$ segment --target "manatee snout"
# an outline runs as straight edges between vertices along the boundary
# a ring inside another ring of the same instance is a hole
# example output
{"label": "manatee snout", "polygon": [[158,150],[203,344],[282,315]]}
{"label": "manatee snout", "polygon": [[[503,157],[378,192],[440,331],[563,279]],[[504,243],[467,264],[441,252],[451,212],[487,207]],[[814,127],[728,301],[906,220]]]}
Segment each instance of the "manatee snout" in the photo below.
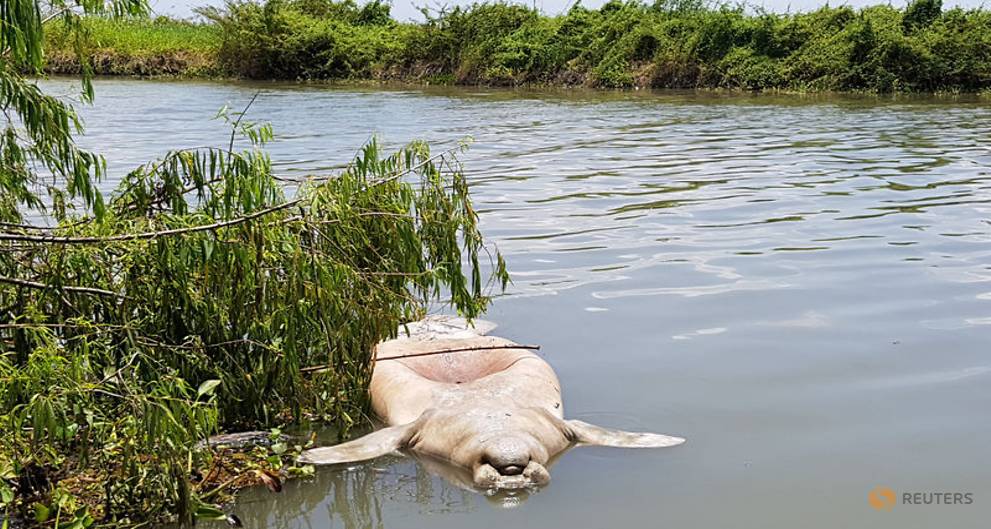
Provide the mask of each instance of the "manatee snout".
{"label": "manatee snout", "polygon": [[504,437],[496,440],[486,448],[483,458],[483,462],[493,467],[500,475],[508,476],[521,475],[531,459],[529,445],[520,439],[512,437]]}
{"label": "manatee snout", "polygon": [[481,489],[492,490],[506,490],[529,489],[546,485],[550,480],[550,475],[544,466],[535,461],[530,461],[521,472],[512,475],[499,473],[491,464],[482,464],[477,467],[473,477],[475,486]]}
{"label": "manatee snout", "polygon": [[545,467],[537,461],[533,460],[531,452],[532,448],[531,444],[522,439],[511,437],[502,437],[486,445],[480,464],[476,468],[474,474],[475,485],[482,488],[512,490],[544,485],[549,482],[550,477]]}

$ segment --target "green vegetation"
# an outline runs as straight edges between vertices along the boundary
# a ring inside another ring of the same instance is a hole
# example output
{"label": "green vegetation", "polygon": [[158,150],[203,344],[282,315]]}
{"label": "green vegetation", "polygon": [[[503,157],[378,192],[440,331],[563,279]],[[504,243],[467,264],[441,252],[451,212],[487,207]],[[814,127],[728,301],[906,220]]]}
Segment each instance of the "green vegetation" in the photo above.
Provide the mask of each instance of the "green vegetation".
{"label": "green vegetation", "polygon": [[[216,46],[209,70],[228,76],[264,79],[361,79],[505,85],[539,84],[614,87],[726,88],[751,90],[978,91],[991,87],[991,10],[941,9],[941,0],[914,0],[903,9],[882,5],[864,8],[824,7],[809,13],[775,14],[722,5],[708,5],[699,0],[658,0],[654,3],[612,1],[597,10],[576,5],[563,15],[547,16],[520,4],[486,3],[429,14],[425,23],[399,23],[389,17],[389,6],[376,0],[361,6],[350,0],[268,0],[262,3],[231,1],[222,9],[200,10],[211,24],[186,27],[202,35],[195,41]],[[118,66],[129,62],[124,58],[97,70],[108,73],[144,73],[148,68]],[[136,56],[134,49],[143,47],[136,40],[121,50],[122,57]],[[117,51],[109,38],[100,50],[111,58]],[[136,22],[134,32],[143,31],[146,22]],[[129,33],[131,25],[123,24],[118,32]]]}
{"label": "green vegetation", "polygon": [[[5,109],[0,142],[0,422],[0,528],[11,522],[80,529],[96,524],[120,526],[225,517],[212,503],[233,485],[253,480],[277,489],[284,474],[306,473],[290,463],[300,447],[281,442],[241,458],[202,443],[220,431],[267,428],[316,418],[345,428],[365,419],[372,346],[395,333],[398,324],[421,317],[428,303],[444,301],[469,318],[478,315],[489,304],[482,267],[489,266],[494,287],[508,281],[502,257],[494,253],[490,266],[479,261],[484,250],[458,157],[465,145],[435,155],[421,142],[385,156],[373,139],[341,174],[308,178],[287,198],[262,147],[273,135],[268,125],[245,121],[245,112],[221,111],[232,132],[216,146],[176,150],[129,173],[108,201],[96,187],[105,170],[102,157],[76,148],[72,135],[82,127],[70,105],[46,94],[21,73],[36,74],[42,66],[42,38],[51,23],[60,25],[59,38],[72,43],[79,64],[88,64],[85,31],[77,11],[139,15],[145,7],[141,0],[64,0],[44,15],[37,0],[8,0],[0,11],[0,103]],[[93,97],[88,75],[83,77],[83,99]],[[238,136],[247,149],[234,150]]]}
{"label": "green vegetation", "polygon": [[[219,73],[214,64],[220,42],[220,36],[216,26],[179,21],[163,17],[153,19],[137,18],[126,20],[111,18],[90,17],[85,20],[87,55],[95,70],[102,74],[211,76]],[[47,68],[52,72],[79,74],[79,65],[73,47],[74,35],[64,25],[54,25],[46,33],[48,51]]]}

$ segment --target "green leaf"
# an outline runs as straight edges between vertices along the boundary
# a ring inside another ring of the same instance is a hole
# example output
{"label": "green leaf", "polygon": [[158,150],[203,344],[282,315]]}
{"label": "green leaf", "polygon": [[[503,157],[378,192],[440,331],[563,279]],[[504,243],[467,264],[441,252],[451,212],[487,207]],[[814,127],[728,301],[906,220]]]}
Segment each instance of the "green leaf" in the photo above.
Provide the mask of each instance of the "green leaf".
{"label": "green leaf", "polygon": [[199,387],[197,391],[197,398],[199,398],[208,395],[212,395],[217,386],[221,385],[221,380],[216,379],[212,379],[203,382]]}
{"label": "green leaf", "polygon": [[226,520],[226,514],[221,510],[211,505],[201,504],[195,509],[194,515],[197,520]]}
{"label": "green leaf", "polygon": [[34,510],[34,518],[36,522],[40,524],[46,522],[50,517],[51,512],[49,507],[43,504],[39,503],[35,503],[33,506]]}
{"label": "green leaf", "polygon": [[12,503],[14,498],[14,493],[12,489],[4,482],[0,480],[0,505],[6,505]]}

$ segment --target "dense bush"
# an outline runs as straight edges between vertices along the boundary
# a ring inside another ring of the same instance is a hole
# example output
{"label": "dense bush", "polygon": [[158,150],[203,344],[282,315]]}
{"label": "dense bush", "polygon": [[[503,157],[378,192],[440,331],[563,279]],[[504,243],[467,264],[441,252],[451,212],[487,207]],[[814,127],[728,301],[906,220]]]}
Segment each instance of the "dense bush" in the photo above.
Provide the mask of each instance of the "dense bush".
{"label": "dense bush", "polygon": [[225,10],[203,9],[202,13],[222,29],[222,42],[218,59],[224,69],[237,75],[250,78],[309,79],[366,77],[372,75],[374,66],[396,60],[400,46],[395,34],[401,27],[388,16],[389,5],[375,2],[359,7],[349,0],[338,2],[323,0],[273,0],[263,4],[248,2],[229,2]]}
{"label": "dense bush", "polygon": [[390,18],[388,4],[376,1],[360,6],[349,0],[268,0],[262,3],[234,0],[222,8],[201,11],[220,29],[217,60],[225,73],[240,77],[291,79],[397,79],[421,81],[441,80],[466,84],[581,84],[607,87],[646,86],[655,87],[820,90],[979,90],[991,87],[991,12],[982,9],[942,11],[940,0],[915,0],[904,9],[881,5],[857,10],[847,6],[822,8],[806,13],[774,14],[726,4],[706,5],[699,0],[659,0],[651,5],[638,1],[611,0],[599,9],[589,9],[577,4],[564,14],[549,17],[523,5],[495,2],[428,12],[424,23],[399,23]]}
{"label": "dense bush", "polygon": [[[400,77],[406,79],[433,79],[439,75],[461,83],[512,84],[536,83],[587,84],[596,86],[713,87],[756,89],[851,90],[973,90],[986,88],[991,80],[991,19],[984,10],[942,12],[940,0],[916,0],[903,11],[883,5],[861,9],[825,7],[809,13],[778,15],[722,5],[708,7],[697,1],[660,0],[650,5],[641,2],[612,0],[596,11],[577,4],[564,15],[549,17],[523,5],[488,3],[440,11],[421,24],[400,24],[387,19],[387,5],[376,2],[360,8],[352,3],[327,0],[270,0],[263,5],[237,2],[207,13],[225,30],[221,56],[232,74],[253,77],[302,78],[337,78]],[[378,17],[361,17],[371,9]]]}

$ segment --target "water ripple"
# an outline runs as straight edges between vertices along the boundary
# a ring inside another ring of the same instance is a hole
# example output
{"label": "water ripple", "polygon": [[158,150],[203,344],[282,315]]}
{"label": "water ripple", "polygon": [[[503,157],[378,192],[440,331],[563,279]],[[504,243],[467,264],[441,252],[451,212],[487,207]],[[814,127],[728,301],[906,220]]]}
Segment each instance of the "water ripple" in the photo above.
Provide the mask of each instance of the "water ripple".
{"label": "water ripple", "polygon": [[[511,294],[530,296],[595,284],[584,296],[598,300],[645,296],[723,296],[742,290],[780,289],[788,285],[817,291],[828,284],[871,284],[873,276],[899,276],[909,266],[913,276],[935,284],[965,284],[970,290],[987,279],[988,231],[991,152],[983,140],[991,133],[991,109],[977,101],[924,99],[889,101],[866,98],[789,98],[670,93],[509,92],[494,90],[364,90],[265,84],[253,111],[258,119],[271,119],[278,136],[271,148],[277,171],[299,175],[338,170],[373,132],[393,146],[417,138],[447,144],[471,134],[477,143],[465,158],[484,229],[506,255],[516,276]],[[97,107],[82,109],[90,130],[83,143],[106,151],[114,176],[172,147],[222,141],[223,124],[207,119],[222,104],[241,105],[258,89],[257,85],[158,83],[99,81]],[[954,320],[964,326],[980,325],[982,316],[969,315]],[[710,285],[713,270],[723,270],[722,283]],[[67,81],[51,81],[62,93],[70,90]],[[815,278],[793,272],[817,269]]]}

